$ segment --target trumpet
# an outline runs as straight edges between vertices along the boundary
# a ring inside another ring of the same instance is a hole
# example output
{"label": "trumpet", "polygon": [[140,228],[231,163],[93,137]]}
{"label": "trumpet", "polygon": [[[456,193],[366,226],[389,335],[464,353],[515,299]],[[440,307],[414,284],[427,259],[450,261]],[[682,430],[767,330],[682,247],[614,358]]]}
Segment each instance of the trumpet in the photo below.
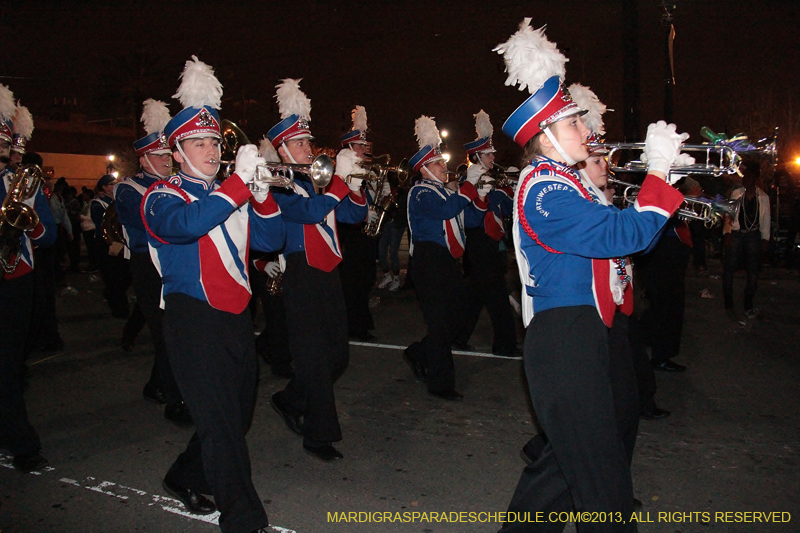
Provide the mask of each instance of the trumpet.
{"label": "trumpet", "polygon": [[[691,144],[681,144],[681,152],[692,152],[705,154],[705,160],[689,165],[673,165],[669,171],[670,175],[684,176],[689,174],[712,175],[716,177],[723,175],[736,174],[741,177],[740,165],[744,156],[766,158],[774,167],[778,157],[777,146],[778,128],[771,137],[759,140],[755,145],[747,145],[738,149],[724,143],[695,145]],[[608,149],[607,157],[610,171],[615,172],[647,172],[647,163],[640,160],[632,160],[620,165],[621,151],[643,151],[645,146],[643,142],[636,143],[590,143],[586,145],[591,149]]]}
{"label": "trumpet", "polygon": [[[307,173],[316,187],[322,188],[328,185],[333,177],[334,167],[332,159],[323,153],[314,158],[312,164],[290,164],[271,162],[256,167],[256,173],[253,180],[248,186],[251,190],[262,191],[267,189],[271,185],[287,188],[292,188],[294,183],[294,172]],[[230,177],[235,171],[235,154],[239,147],[251,143],[245,133],[233,122],[226,119],[222,121],[221,162],[221,173],[224,178]]]}
{"label": "trumpet", "polygon": [[0,264],[6,273],[13,273],[16,269],[20,259],[21,238],[24,232],[33,230],[39,222],[39,217],[33,207],[24,202],[35,196],[44,180],[42,169],[36,165],[18,166],[10,180],[7,194],[0,209]]}
{"label": "trumpet", "polygon": [[[738,215],[741,204],[739,200],[721,200],[684,196],[684,201],[675,213],[681,220],[695,220],[702,221],[707,228],[711,228],[717,225],[725,215],[735,219]],[[625,204],[634,204],[641,186],[609,177],[608,182],[620,185],[624,187],[623,193],[620,195]]]}
{"label": "trumpet", "polygon": [[363,164],[359,164],[360,169],[365,171],[351,174],[346,177],[345,181],[349,183],[350,179],[360,179],[364,181],[373,181],[380,182],[387,178],[388,173],[395,173],[398,183],[405,183],[408,179],[411,173],[411,169],[407,158],[405,158],[395,167],[388,166],[390,159],[389,153],[371,159],[374,161],[377,159],[386,159],[386,164],[375,163]]}

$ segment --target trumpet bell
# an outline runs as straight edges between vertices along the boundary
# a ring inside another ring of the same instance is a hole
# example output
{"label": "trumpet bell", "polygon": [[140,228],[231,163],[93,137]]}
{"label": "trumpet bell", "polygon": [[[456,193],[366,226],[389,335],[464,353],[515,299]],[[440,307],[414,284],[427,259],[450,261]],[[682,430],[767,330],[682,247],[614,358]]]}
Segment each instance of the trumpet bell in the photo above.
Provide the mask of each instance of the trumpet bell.
{"label": "trumpet bell", "polygon": [[334,164],[332,158],[325,154],[321,154],[316,156],[309,168],[309,176],[316,187],[323,188],[329,184],[334,174]]}

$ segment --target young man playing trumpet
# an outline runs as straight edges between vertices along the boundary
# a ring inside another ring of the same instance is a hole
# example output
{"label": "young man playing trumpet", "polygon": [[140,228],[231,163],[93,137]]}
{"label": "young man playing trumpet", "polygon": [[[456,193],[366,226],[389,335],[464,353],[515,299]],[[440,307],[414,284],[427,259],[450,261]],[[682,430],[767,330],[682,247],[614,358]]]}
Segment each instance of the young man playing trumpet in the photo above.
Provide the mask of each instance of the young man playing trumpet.
{"label": "young man playing trumpet", "polygon": [[[264,162],[253,145],[241,146],[236,156],[236,172],[222,183],[216,180],[220,156],[220,129],[218,112],[223,92],[210,67],[194,58],[186,64],[177,96],[185,107],[165,127],[164,134],[181,171],[167,181],[156,181],[146,193],[141,210],[153,261],[163,278],[164,333],[172,371],[197,428],[188,446],[169,469],[162,483],[166,491],[182,501],[191,513],[207,514],[220,510],[219,524],[224,533],[260,531],[268,526],[268,519],[251,479],[250,461],[245,437],[249,428],[254,407],[258,365],[248,304],[251,296],[248,273],[248,246],[261,251],[275,251],[283,245],[283,223],[277,206],[266,190],[253,192],[247,187],[254,177],[258,165]],[[212,493],[214,503],[202,495]]]}
{"label": "young man playing trumpet", "polygon": [[[352,174],[358,159],[353,150],[343,149],[337,157],[336,172],[331,181],[318,189],[310,175],[295,170],[293,188],[272,187],[272,193],[281,210],[286,229],[286,239],[282,254],[284,303],[295,373],[284,390],[273,395],[271,402],[290,430],[303,437],[303,448],[310,455],[326,462],[341,459],[343,455],[331,444],[343,439],[336,409],[333,385],[346,368],[349,358],[347,331],[347,317],[341,282],[337,268],[342,259],[336,221],[353,224],[365,220],[368,206],[361,190],[361,179],[351,179],[347,184],[342,178]],[[285,79],[277,86],[277,98],[282,120],[266,133],[270,143],[285,164],[310,165],[313,159],[310,142],[313,138],[309,127],[310,101],[300,89],[297,80]]]}

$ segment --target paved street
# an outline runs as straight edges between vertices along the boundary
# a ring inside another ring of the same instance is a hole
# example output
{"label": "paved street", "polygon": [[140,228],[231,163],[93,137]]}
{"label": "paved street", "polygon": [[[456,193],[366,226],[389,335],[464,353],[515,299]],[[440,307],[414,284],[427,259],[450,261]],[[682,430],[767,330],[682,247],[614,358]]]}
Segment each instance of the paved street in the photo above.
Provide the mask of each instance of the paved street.
{"label": "paved street", "polygon": [[[520,361],[477,354],[456,356],[457,389],[466,394],[463,402],[452,403],[432,398],[413,378],[397,348],[352,345],[350,367],[337,384],[336,393],[344,440],[337,445],[346,459],[327,465],[303,453],[301,439],[288,431],[269,404],[269,396],[286,384],[263,367],[253,425],[248,437],[255,484],[275,530],[302,533],[371,532],[493,532],[499,523],[416,522],[412,523],[331,523],[329,512],[504,512],[523,466],[518,450],[535,432]],[[673,414],[663,421],[642,421],[633,466],[635,495],[644,502],[640,532],[800,531],[800,357],[800,285],[797,274],[778,268],[764,269],[756,301],[763,316],[742,326],[723,316],[721,279],[695,277],[690,266],[687,281],[687,314],[680,362],[689,368],[684,374],[658,374],[657,402]],[[73,274],[67,279],[78,293],[59,296],[58,307],[66,350],[60,354],[35,353],[30,361],[30,385],[27,396],[30,418],[42,437],[44,454],[53,467],[33,475],[13,471],[7,455],[0,462],[0,529],[3,533],[128,532],[215,532],[219,527],[183,512],[181,505],[166,495],[160,484],[164,472],[188,441],[192,430],[177,428],[162,417],[162,409],[141,399],[141,391],[152,365],[148,332],[143,330],[132,353],[119,348],[123,322],[112,318],[101,298],[101,283],[87,274]],[[423,335],[423,322],[413,291],[374,291],[382,300],[374,312],[377,340],[381,345],[404,346]],[[790,512],[789,523],[723,523],[715,512]],[[489,318],[484,315],[471,342],[478,353],[491,351]],[[701,299],[701,289],[708,288],[717,299]],[[719,274],[719,263],[710,263],[711,275]],[[736,279],[737,295],[745,281]]]}

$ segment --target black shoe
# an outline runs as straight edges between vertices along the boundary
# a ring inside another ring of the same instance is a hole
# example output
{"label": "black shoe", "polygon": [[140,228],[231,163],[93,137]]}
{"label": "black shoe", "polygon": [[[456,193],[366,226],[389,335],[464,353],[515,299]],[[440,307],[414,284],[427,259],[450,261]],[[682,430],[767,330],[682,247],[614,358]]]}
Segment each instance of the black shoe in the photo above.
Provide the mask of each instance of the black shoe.
{"label": "black shoe", "polygon": [[420,361],[409,353],[408,347],[403,354],[403,359],[408,365],[411,369],[415,377],[420,381],[425,382],[427,381],[426,370]]}
{"label": "black shoe", "polygon": [[281,391],[272,395],[270,402],[273,408],[281,417],[290,431],[301,436],[303,435],[303,427],[301,419],[301,416],[292,414],[290,411],[290,407],[285,403],[281,395]]}
{"label": "black shoe", "polygon": [[654,407],[640,412],[640,417],[646,420],[659,420],[670,416],[670,411],[665,410],[656,406]]}
{"label": "black shoe", "polygon": [[145,386],[143,390],[143,397],[147,400],[156,404],[163,405],[167,403],[165,397],[161,388],[154,385],[148,382]]}
{"label": "black shoe", "polygon": [[433,396],[444,400],[453,401],[459,401],[463,399],[463,394],[451,389],[452,390],[438,391],[427,391]]}
{"label": "black shoe", "polygon": [[325,462],[331,462],[337,460],[342,459],[343,455],[330,444],[325,444],[317,446],[311,445],[304,442],[303,445],[304,450],[310,455],[315,457]]}
{"label": "black shoe", "polygon": [[683,372],[686,370],[686,366],[678,364],[673,362],[668,359],[660,363],[653,364],[653,370],[657,371],[666,372]]}
{"label": "black shoe", "polygon": [[634,498],[633,501],[633,507],[634,511],[640,511],[642,508],[642,502],[636,498]]}
{"label": "black shoe", "polygon": [[185,487],[181,487],[164,479],[162,482],[162,486],[167,493],[181,501],[189,512],[194,514],[203,515],[211,514],[216,511],[216,507],[214,503],[203,495]]}
{"label": "black shoe", "polygon": [[185,402],[182,401],[171,404],[166,404],[163,417],[179,426],[185,427],[189,427],[193,425],[193,420]]}
{"label": "black shoe", "polygon": [[48,461],[38,452],[33,452],[35,453],[21,454],[13,457],[12,464],[18,470],[27,473],[39,470],[49,465]]}

